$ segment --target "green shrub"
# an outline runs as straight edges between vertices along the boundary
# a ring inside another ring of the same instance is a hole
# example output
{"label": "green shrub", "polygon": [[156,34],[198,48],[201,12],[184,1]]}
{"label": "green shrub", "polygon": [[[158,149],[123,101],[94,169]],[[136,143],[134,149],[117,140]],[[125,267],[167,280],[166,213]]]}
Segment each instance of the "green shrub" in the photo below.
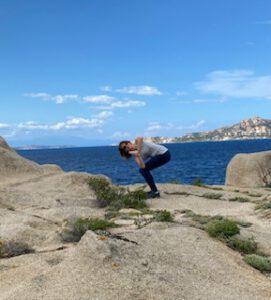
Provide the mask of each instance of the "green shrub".
{"label": "green shrub", "polygon": [[118,225],[114,223],[104,219],[96,218],[77,218],[79,219],[67,221],[65,228],[61,231],[61,236],[64,242],[78,242],[88,229],[89,230],[95,231],[98,230],[105,230],[108,228],[118,227]]}
{"label": "green shrub", "polygon": [[224,189],[221,187],[207,187],[213,190],[215,190],[220,191]]}
{"label": "green shrub", "polygon": [[174,180],[170,180],[169,183],[174,184],[181,184],[181,181],[177,179],[172,179]]}
{"label": "green shrub", "polygon": [[245,197],[232,197],[234,198],[229,198],[229,201],[236,202],[249,202],[249,199]]}
{"label": "green shrub", "polygon": [[160,222],[173,222],[173,218],[172,214],[169,211],[165,210],[161,210],[163,211],[159,211],[155,213],[155,221]]}
{"label": "green shrub", "polygon": [[188,209],[183,209],[180,211],[183,215],[184,213],[186,217],[189,217],[195,214],[192,210]]}
{"label": "green shrub", "polygon": [[257,269],[262,272],[271,272],[271,261],[266,257],[255,254],[249,254],[251,255],[247,255],[244,257],[244,261],[248,264],[252,266],[253,268]]}
{"label": "green shrub", "polygon": [[216,200],[220,199],[223,195],[224,194],[218,193],[204,193],[202,196],[202,197],[210,199],[216,199]]}
{"label": "green shrub", "polygon": [[220,220],[216,220],[210,221],[207,225],[207,232],[208,232],[210,236],[220,238],[226,238],[234,235],[239,233],[239,227],[238,227],[236,222],[232,220],[226,219],[222,219]]}
{"label": "green shrub", "polygon": [[196,214],[191,210],[187,209],[185,209],[180,212],[184,214],[185,214],[186,217],[190,217],[193,221],[199,223],[203,225],[206,224],[211,221],[216,220],[222,220],[223,218],[224,217],[217,215],[219,216],[208,216],[204,215]]}
{"label": "green shrub", "polygon": [[191,215],[191,217],[193,221],[202,225],[205,225],[212,220],[212,217],[198,214],[193,214],[195,215]]}
{"label": "green shrub", "polygon": [[35,252],[33,251],[35,250],[28,245],[28,244],[20,242],[12,241],[1,241],[0,239],[0,258],[7,258]]}
{"label": "green shrub", "polygon": [[95,192],[99,206],[109,206],[111,210],[118,210],[125,207],[130,208],[136,208],[138,209],[146,207],[147,205],[145,200],[147,199],[147,193],[141,188],[134,191],[130,191],[122,187],[116,186],[111,185],[105,178],[98,178],[92,177],[89,181],[89,185]]}
{"label": "green shrub", "polygon": [[271,209],[271,202],[264,202],[266,203],[261,203],[256,206],[256,209],[260,209],[264,210]]}
{"label": "green shrub", "polygon": [[195,178],[192,183],[192,185],[203,187],[205,186],[202,179],[200,178]]}
{"label": "green shrub", "polygon": [[245,254],[253,254],[257,252],[257,244],[254,239],[253,237],[249,238],[244,238],[232,236],[228,239],[227,244],[229,247],[235,250]]}
{"label": "green shrub", "polygon": [[257,193],[250,193],[249,191],[248,195],[251,197],[261,197],[262,195],[263,194]]}
{"label": "green shrub", "polygon": [[91,177],[88,182],[90,187],[96,192],[102,190],[104,190],[110,187],[110,183],[106,178],[100,177]]}
{"label": "green shrub", "polygon": [[87,230],[97,231],[95,230],[104,230],[108,228],[111,228],[116,227],[118,226],[114,223],[104,219],[94,218],[90,218],[82,219],[84,218],[80,218],[76,220],[74,224],[74,231],[75,235],[82,237],[84,234]]}

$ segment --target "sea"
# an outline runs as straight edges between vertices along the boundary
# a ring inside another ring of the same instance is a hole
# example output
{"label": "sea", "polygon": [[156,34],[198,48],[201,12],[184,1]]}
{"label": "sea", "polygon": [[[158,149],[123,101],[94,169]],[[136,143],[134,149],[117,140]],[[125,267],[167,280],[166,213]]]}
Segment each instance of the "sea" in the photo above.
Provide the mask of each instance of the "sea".
{"label": "sea", "polygon": [[[200,178],[205,184],[216,185],[224,184],[225,180],[226,168],[231,159],[238,153],[248,153],[271,150],[271,139],[259,139],[255,140],[228,141],[218,142],[193,142],[185,143],[163,144],[168,148],[171,153],[171,161],[165,165],[153,170],[152,173],[157,183],[177,182],[187,184],[192,183],[195,179]],[[57,164],[65,171],[72,171],[87,172],[93,174],[103,174],[111,178],[114,184],[122,185],[138,183],[144,183],[144,180],[139,172],[139,168],[133,158],[126,160],[120,157],[117,146],[99,146],[95,147],[86,147],[55,149],[27,150],[18,150],[17,152],[24,157],[41,164]]]}

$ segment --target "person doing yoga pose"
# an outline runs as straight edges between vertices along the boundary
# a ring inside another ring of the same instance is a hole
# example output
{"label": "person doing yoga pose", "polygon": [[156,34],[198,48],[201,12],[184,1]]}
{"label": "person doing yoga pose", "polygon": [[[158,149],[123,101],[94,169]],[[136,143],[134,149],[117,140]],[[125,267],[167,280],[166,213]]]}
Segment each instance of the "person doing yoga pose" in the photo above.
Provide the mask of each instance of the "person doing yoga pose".
{"label": "person doing yoga pose", "polygon": [[152,175],[150,171],[163,165],[170,161],[171,157],[169,150],[165,146],[156,144],[152,142],[147,142],[141,137],[137,137],[134,143],[130,141],[121,141],[119,144],[119,151],[121,156],[128,159],[132,156],[134,156],[136,162],[140,167],[139,171],[142,175],[149,186],[151,190],[148,194],[148,198],[156,198],[161,196],[157,188]]}

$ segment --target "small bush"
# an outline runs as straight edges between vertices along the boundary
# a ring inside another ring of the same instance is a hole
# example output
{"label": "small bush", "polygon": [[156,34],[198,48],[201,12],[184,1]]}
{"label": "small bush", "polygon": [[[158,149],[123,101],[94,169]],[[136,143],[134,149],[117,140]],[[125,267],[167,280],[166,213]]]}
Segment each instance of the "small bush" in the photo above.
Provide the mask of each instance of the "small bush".
{"label": "small bush", "polygon": [[248,195],[251,197],[261,197],[262,195],[263,194],[257,193],[250,193],[249,191]]}
{"label": "small bush", "polygon": [[216,220],[210,221],[207,225],[207,232],[208,232],[210,236],[220,238],[226,238],[234,235],[239,233],[239,227],[238,227],[236,222],[232,220],[226,219],[222,219],[220,220]]}
{"label": "small bush", "polygon": [[191,217],[193,221],[202,225],[206,225],[209,221],[210,223],[211,217],[209,216],[202,215],[196,214],[192,215]]}
{"label": "small bush", "polygon": [[110,187],[110,183],[106,178],[100,177],[91,177],[88,182],[90,187],[96,192],[102,190],[104,190]]}
{"label": "small bush", "polygon": [[211,221],[214,220],[219,220],[223,219],[223,217],[218,215],[219,216],[208,216],[204,215],[196,214],[191,210],[187,209],[185,209],[180,212],[184,214],[185,214],[186,217],[188,217],[192,218],[193,221],[202,224],[206,224]]}
{"label": "small bush", "polygon": [[262,272],[271,272],[271,261],[266,257],[255,254],[249,254],[251,255],[247,255],[244,257],[244,261],[248,264],[252,266],[253,268],[257,269]]}
{"label": "small bush", "polygon": [[181,184],[181,181],[177,179],[172,179],[174,180],[170,180],[169,183],[174,184]]}
{"label": "small bush", "polygon": [[155,213],[155,221],[160,222],[173,222],[173,218],[172,214],[168,211],[164,210],[160,211],[159,211]]}
{"label": "small bush", "polygon": [[12,241],[1,241],[0,239],[0,258],[7,258],[35,252],[33,251],[35,250],[28,245],[28,244],[20,242]]}
{"label": "small bush", "polygon": [[115,223],[111,222],[110,222],[104,219],[94,218],[90,218],[82,219],[84,218],[80,218],[76,220],[74,224],[74,234],[77,236],[83,236],[86,231],[89,230],[95,231],[98,230],[104,230],[108,228],[118,227],[117,226]]}
{"label": "small bush", "polygon": [[109,219],[116,218],[119,214],[119,212],[114,210],[108,210],[105,214],[105,219]]}
{"label": "small bush", "polygon": [[122,208],[128,208],[141,209],[147,207],[146,201],[147,197],[147,193],[145,191],[141,190],[135,190],[137,191],[127,192],[118,195],[110,204],[110,209],[118,210]]}
{"label": "small bush", "polygon": [[204,181],[200,178],[197,178],[193,180],[192,185],[199,186],[199,187],[203,187],[206,185],[202,182]]}
{"label": "small bush", "polygon": [[260,209],[264,210],[271,209],[271,202],[264,202],[266,203],[261,203],[256,206],[256,209]]}
{"label": "small bush", "polygon": [[215,190],[220,191],[224,189],[221,187],[207,187],[213,190]]}
{"label": "small bush", "polygon": [[210,199],[216,199],[214,200],[222,199],[220,198],[224,195],[220,193],[204,193],[202,196],[202,197]]}
{"label": "small bush", "polygon": [[98,204],[103,207],[109,206],[111,210],[118,210],[125,207],[128,208],[136,208],[138,209],[146,207],[147,205],[145,200],[147,199],[147,193],[141,188],[134,191],[129,191],[123,187],[115,186],[111,185],[105,178],[96,178],[94,177],[89,180],[89,186],[95,191],[97,198]]}
{"label": "small bush", "polygon": [[249,202],[249,199],[245,197],[232,197],[234,198],[229,198],[229,201],[234,202]]}
{"label": "small bush", "polygon": [[61,235],[62,238],[64,242],[78,242],[88,229],[94,231],[99,230],[105,230],[108,228],[119,227],[116,224],[107,220],[98,218],[79,218],[75,220],[69,220],[71,221],[66,220],[66,224],[64,229],[62,230]]}
{"label": "small bush", "polygon": [[257,244],[254,239],[253,237],[249,238],[245,238],[235,237],[233,236],[228,239],[227,244],[229,247],[235,250],[245,254],[253,254],[257,252]]}
{"label": "small bush", "polygon": [[192,210],[188,209],[183,209],[180,211],[183,215],[184,213],[186,217],[189,217],[195,214]]}

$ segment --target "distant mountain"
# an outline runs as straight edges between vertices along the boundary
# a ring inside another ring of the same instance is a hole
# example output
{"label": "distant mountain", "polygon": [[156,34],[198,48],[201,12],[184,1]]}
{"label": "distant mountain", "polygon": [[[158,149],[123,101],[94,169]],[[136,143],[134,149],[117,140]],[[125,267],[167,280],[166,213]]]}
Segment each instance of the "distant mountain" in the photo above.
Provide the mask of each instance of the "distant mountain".
{"label": "distant mountain", "polygon": [[181,137],[175,137],[171,138],[163,137],[153,137],[149,139],[152,141],[158,143],[176,143],[180,142],[203,141],[220,141],[235,140],[252,139],[267,138],[271,138],[271,120],[267,119],[263,119],[259,117],[255,117],[249,119],[243,120],[239,123],[235,124],[231,126],[223,127],[212,131],[198,132],[187,134]]}
{"label": "distant mountain", "polygon": [[109,139],[105,140],[101,139],[96,139],[86,138],[74,136],[65,136],[51,135],[46,136],[38,137],[32,137],[28,139],[21,139],[11,140],[13,139],[8,140],[9,144],[14,148],[18,149],[39,149],[64,148],[77,147],[81,147],[100,146],[109,145],[113,143],[113,141]]}
{"label": "distant mountain", "polygon": [[50,149],[55,149],[72,148],[77,146],[70,145],[54,146],[38,145],[28,145],[24,146],[14,147],[14,149],[19,150],[33,150]]}

